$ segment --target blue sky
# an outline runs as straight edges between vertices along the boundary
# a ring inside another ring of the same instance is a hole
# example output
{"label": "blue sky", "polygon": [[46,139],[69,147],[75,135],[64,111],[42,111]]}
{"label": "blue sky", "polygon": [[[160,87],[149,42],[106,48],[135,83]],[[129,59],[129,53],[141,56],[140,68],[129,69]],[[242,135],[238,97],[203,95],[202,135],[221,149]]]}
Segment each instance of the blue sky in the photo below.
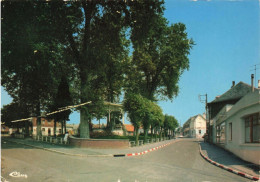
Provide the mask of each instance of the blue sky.
{"label": "blue sky", "polygon": [[[259,1],[255,0],[247,1],[229,0],[213,0],[209,1],[201,0],[194,1],[182,0],[166,0],[165,7],[166,7],[165,16],[171,23],[181,22],[185,24],[189,37],[193,38],[196,44],[190,54],[190,69],[183,74],[179,82],[180,88],[179,96],[171,102],[159,102],[165,113],[174,115],[182,124],[192,116],[205,112],[205,105],[198,100],[198,95],[207,93],[209,102],[213,100],[217,95],[221,95],[231,87],[233,80],[237,83],[240,81],[250,84],[251,74],[255,72],[250,70],[254,69],[253,65],[260,63],[260,13]],[[257,79],[260,79],[260,70],[257,70]]]}
{"label": "blue sky", "polygon": [[[162,101],[158,103],[162,108],[164,113],[175,116],[180,123],[182,124],[192,116],[205,112],[205,104],[201,103],[198,98],[198,94],[208,94],[208,102],[212,101],[217,95],[221,95],[231,87],[233,80],[237,83],[240,81],[250,84],[250,76],[253,72],[253,65],[260,63],[260,1],[256,0],[165,0],[165,16],[170,23],[182,22],[186,25],[188,36],[194,40],[196,44],[192,50],[190,56],[190,69],[181,76],[179,83],[180,91],[178,96],[172,101]],[[1,105],[10,103],[11,99],[1,87]],[[79,114],[75,113],[71,115],[69,123],[79,123]],[[260,79],[260,69],[257,70],[257,80]],[[256,67],[260,68],[260,65]]]}

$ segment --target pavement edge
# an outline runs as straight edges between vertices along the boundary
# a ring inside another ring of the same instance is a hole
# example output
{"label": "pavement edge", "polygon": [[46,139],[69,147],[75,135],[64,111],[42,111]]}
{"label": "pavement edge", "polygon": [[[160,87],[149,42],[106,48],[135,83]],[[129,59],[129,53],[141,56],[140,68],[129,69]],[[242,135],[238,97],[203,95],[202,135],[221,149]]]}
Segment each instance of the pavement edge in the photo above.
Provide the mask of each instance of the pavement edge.
{"label": "pavement edge", "polygon": [[260,179],[259,177],[256,177],[245,173],[234,169],[218,163],[205,156],[202,151],[201,148],[200,142],[197,144],[199,144],[199,148],[201,156],[210,163],[216,166],[228,171],[243,177],[256,181],[259,181]]}
{"label": "pavement edge", "polygon": [[160,146],[149,149],[142,152],[134,153],[130,153],[126,154],[127,157],[136,156],[147,154],[149,152],[151,152],[167,146],[173,143],[180,141],[181,140],[175,140],[173,141],[163,145],[160,145]]}

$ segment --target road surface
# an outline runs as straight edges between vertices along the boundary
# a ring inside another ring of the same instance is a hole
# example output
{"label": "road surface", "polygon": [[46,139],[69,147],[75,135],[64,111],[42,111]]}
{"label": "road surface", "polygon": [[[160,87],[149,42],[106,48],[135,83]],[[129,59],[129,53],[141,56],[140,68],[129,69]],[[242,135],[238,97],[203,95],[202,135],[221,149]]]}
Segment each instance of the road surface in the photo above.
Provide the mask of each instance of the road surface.
{"label": "road surface", "polygon": [[[201,157],[199,153],[198,143],[194,140],[186,139],[145,155],[130,157],[122,157],[118,158],[108,157],[89,157],[87,158],[63,155],[29,147],[23,145],[7,142],[2,142],[1,156],[2,162],[2,181],[17,182],[15,181],[44,182],[107,182],[165,182],[169,181],[184,182],[212,182],[251,181],[226,171],[210,164]],[[20,175],[20,177],[12,177],[10,174],[14,176]]]}

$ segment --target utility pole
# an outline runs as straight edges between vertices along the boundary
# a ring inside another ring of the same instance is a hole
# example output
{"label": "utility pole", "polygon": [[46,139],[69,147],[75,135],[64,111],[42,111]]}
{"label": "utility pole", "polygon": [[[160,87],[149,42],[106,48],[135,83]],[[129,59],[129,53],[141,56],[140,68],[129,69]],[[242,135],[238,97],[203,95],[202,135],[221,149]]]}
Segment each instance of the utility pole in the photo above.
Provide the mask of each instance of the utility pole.
{"label": "utility pole", "polygon": [[203,95],[199,95],[199,100],[201,103],[205,103],[205,110],[206,114],[205,112],[206,116],[205,120],[206,118],[206,132],[208,135],[209,137],[210,135],[210,122],[208,120],[209,116],[208,115],[207,103],[208,101],[207,97],[207,93]]}
{"label": "utility pole", "polygon": [[[206,114],[207,116],[207,93],[203,95],[199,95],[199,99],[201,103],[205,103],[205,108]],[[205,99],[202,98],[203,96],[204,98]]]}

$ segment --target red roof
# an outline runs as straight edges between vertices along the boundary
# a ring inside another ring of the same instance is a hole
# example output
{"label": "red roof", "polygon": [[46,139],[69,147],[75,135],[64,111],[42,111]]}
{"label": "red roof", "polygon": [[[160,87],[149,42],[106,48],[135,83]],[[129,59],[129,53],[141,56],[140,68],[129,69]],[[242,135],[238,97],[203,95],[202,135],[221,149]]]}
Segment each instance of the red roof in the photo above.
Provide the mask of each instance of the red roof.
{"label": "red roof", "polygon": [[124,124],[125,127],[128,132],[134,132],[134,126],[130,124]]}

